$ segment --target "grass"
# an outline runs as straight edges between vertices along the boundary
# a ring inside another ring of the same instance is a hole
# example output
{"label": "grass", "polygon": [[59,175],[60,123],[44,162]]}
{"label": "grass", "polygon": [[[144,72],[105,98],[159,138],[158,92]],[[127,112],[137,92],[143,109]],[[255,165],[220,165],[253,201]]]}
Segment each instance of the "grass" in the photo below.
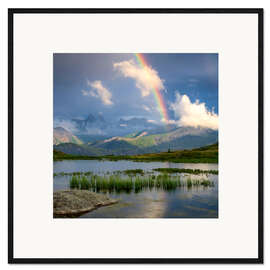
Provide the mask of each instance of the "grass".
{"label": "grass", "polygon": [[[157,168],[151,170],[161,173],[173,174],[182,173],[192,174],[196,175],[203,174],[213,174],[217,175],[219,171],[215,170],[204,170],[196,169],[168,168]],[[134,176],[139,175],[143,176],[150,173],[146,172],[141,169],[129,169],[131,170],[117,171],[113,172],[113,174],[122,174],[130,176]],[[91,171],[87,171],[83,172],[77,171],[79,172],[73,172],[67,173],[69,172],[64,172],[54,173],[53,176],[66,176],[70,175],[71,176],[75,175],[80,176],[86,176],[91,175],[94,173]],[[106,172],[106,174],[110,174],[110,172]]]}
{"label": "grass", "polygon": [[85,190],[89,190],[90,188],[90,183],[86,176],[82,176],[80,180],[80,189]]}
{"label": "grass", "polygon": [[70,184],[70,188],[73,189],[89,190],[91,186],[90,187],[90,182],[88,178],[85,176],[80,176],[74,175],[71,177]]}
{"label": "grass", "polygon": [[190,177],[185,180],[178,176],[171,176],[165,172],[164,174],[143,176],[127,177],[123,177],[120,175],[101,176],[92,174],[88,176],[74,175],[71,177],[70,184],[70,189],[80,189],[91,190],[95,192],[107,192],[111,193],[115,192],[117,193],[124,192],[129,193],[133,191],[136,193],[146,189],[160,189],[170,191],[180,188],[184,187],[191,188],[197,186],[210,187],[214,187],[214,182],[207,179],[191,179]]}
{"label": "grass", "polygon": [[54,178],[56,176],[67,176],[71,175],[71,176],[75,175],[80,176],[85,175],[85,176],[93,174],[93,172],[91,171],[82,172],[78,171],[79,172],[69,172],[71,173],[67,172],[63,172],[55,173],[53,174]]}
{"label": "grass", "polygon": [[128,170],[125,170],[121,172],[127,175],[136,175],[137,174],[144,175],[144,171],[141,169],[132,169]]}
{"label": "grass", "polygon": [[74,176],[73,175],[70,181],[70,188],[73,189],[75,188],[80,189],[80,179],[78,177]]}
{"label": "grass", "polygon": [[169,161],[179,163],[218,163],[218,145],[217,143],[215,144],[190,150],[183,150],[167,152],[156,153],[132,156],[132,160],[141,161]]}
{"label": "grass", "polygon": [[218,171],[216,170],[207,170],[193,169],[175,168],[155,168],[157,169],[153,169],[153,171],[157,171],[157,172],[173,174],[174,173],[185,173],[198,175],[199,174],[218,174]]}
{"label": "grass", "polygon": [[140,162],[144,162],[161,161],[163,162],[168,161],[178,163],[218,163],[218,143],[207,146],[193,149],[189,150],[183,150],[167,152],[155,153],[146,154],[138,155],[122,155],[116,156],[112,155],[98,156],[82,156],[66,154],[60,151],[54,150],[53,157],[54,161],[67,160],[108,160],[113,161],[124,160],[128,160]]}

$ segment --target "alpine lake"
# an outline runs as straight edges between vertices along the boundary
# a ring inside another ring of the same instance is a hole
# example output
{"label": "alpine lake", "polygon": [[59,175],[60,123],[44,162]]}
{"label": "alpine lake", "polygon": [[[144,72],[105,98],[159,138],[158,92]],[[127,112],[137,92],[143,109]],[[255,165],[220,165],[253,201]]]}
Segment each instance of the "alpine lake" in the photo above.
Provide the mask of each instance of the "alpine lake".
{"label": "alpine lake", "polygon": [[71,189],[80,187],[78,183],[85,181],[87,189],[99,193],[107,194],[110,198],[117,199],[118,203],[97,209],[79,216],[79,218],[218,218],[218,164],[198,163],[147,162],[137,162],[125,160],[112,161],[102,160],[63,160],[61,161],[54,161],[53,167],[54,172],[53,187],[54,191]]}

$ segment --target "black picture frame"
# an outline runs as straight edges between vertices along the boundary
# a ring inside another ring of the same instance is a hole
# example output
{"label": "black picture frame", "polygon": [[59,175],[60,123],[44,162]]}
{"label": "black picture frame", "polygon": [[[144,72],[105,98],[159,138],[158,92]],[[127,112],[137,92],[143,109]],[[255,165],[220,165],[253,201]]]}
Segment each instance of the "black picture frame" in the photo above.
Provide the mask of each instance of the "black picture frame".
{"label": "black picture frame", "polygon": [[[263,236],[264,232],[263,219],[263,9],[244,9],[240,8],[236,9],[63,9],[9,9],[8,12],[8,262],[12,264],[42,264],[47,263],[60,264],[64,263],[75,264],[93,263],[98,264],[121,264],[125,263],[142,264],[221,264],[259,264],[263,263],[263,251],[264,247]],[[14,43],[13,36],[13,25],[14,15],[19,13],[44,14],[75,14],[88,14],[115,13],[119,14],[136,13],[162,13],[205,14],[209,13],[214,14],[258,14],[258,181],[258,258],[14,258],[14,222],[13,203],[14,197],[13,190],[14,186],[13,177],[13,166],[14,150],[13,137],[14,133],[13,128],[13,74],[13,60],[14,62],[13,47]]]}

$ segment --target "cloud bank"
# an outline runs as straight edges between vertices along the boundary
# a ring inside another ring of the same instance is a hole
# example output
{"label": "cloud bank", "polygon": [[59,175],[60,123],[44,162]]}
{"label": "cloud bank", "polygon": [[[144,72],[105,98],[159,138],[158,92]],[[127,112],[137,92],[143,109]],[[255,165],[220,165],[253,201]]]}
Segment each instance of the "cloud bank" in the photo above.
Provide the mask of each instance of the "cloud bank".
{"label": "cloud bank", "polygon": [[73,122],[68,119],[66,119],[54,118],[54,128],[59,127],[61,127],[72,133],[76,133],[78,131],[76,127],[74,122]]}
{"label": "cloud bank", "polygon": [[153,88],[156,88],[160,90],[164,90],[163,80],[159,77],[158,72],[151,67],[150,66],[146,66],[142,68],[135,64],[134,60],[128,60],[130,61],[126,61],[115,63],[113,65],[114,69],[118,70],[125,77],[131,78],[135,80],[137,89],[140,89],[142,97],[148,96],[151,92]]}
{"label": "cloud bank", "polygon": [[100,99],[104,105],[113,105],[112,99],[112,95],[109,90],[102,85],[102,82],[97,80],[93,82],[87,81],[87,85],[91,87],[91,90],[87,91],[88,90],[83,90],[81,91],[84,96],[90,96],[95,97]]}
{"label": "cloud bank", "polygon": [[206,108],[205,103],[200,103],[197,99],[195,103],[192,103],[187,95],[181,95],[178,93],[176,93],[176,100],[175,102],[171,104],[171,109],[174,111],[175,117],[179,119],[175,122],[180,126],[185,126],[200,127],[209,128],[215,130],[219,129],[218,128],[218,115],[213,112],[214,111],[211,112]]}

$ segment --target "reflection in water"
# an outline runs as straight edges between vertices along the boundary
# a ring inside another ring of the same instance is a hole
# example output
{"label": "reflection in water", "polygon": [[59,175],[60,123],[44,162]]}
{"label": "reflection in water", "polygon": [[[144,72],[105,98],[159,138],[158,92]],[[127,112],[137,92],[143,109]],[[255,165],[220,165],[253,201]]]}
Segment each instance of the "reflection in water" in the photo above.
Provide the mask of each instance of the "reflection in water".
{"label": "reflection in water", "polygon": [[142,201],[141,207],[137,213],[137,217],[146,218],[158,218],[163,217],[166,211],[167,205],[166,196],[166,192],[164,191],[160,191],[158,192],[149,192],[145,194],[146,199],[145,197]]}
{"label": "reflection in water", "polygon": [[95,211],[84,214],[81,218],[134,218],[160,218],[164,217],[167,209],[167,205],[166,192],[162,191],[145,191],[145,192],[129,194],[114,195],[110,194],[111,197],[116,198],[121,201],[117,204],[102,208],[100,208]]}
{"label": "reflection in water", "polygon": [[[137,193],[132,192],[128,194],[126,193],[115,193],[109,194],[110,197],[118,199],[119,203],[110,206],[99,208],[96,210],[85,214],[80,218],[163,218],[218,218],[218,175],[209,175],[208,179],[214,181],[215,187],[209,187],[197,186],[190,189],[187,187],[182,187],[170,192],[157,189],[147,190]],[[61,172],[88,171],[92,171],[97,174],[103,174],[107,172],[111,172],[120,170],[135,169],[142,169],[146,171],[150,171],[154,168],[183,168],[207,170],[218,170],[217,164],[187,164],[164,162],[142,162],[120,161],[116,162],[106,161],[90,161],[84,160],[82,161],[68,161],[54,162],[54,173]],[[58,176],[54,178],[54,190],[68,189],[70,176]],[[198,175],[192,175],[192,179],[198,179],[206,176]]]}
{"label": "reflection in water", "polygon": [[129,194],[110,194],[111,197],[119,199],[119,203],[108,207],[100,208],[92,212],[87,213],[80,218],[129,218],[127,217],[136,218],[218,218],[218,207],[217,188],[210,188],[196,187],[191,189],[185,188],[181,188],[171,192],[161,191],[163,190],[145,191],[137,194],[133,193]]}

